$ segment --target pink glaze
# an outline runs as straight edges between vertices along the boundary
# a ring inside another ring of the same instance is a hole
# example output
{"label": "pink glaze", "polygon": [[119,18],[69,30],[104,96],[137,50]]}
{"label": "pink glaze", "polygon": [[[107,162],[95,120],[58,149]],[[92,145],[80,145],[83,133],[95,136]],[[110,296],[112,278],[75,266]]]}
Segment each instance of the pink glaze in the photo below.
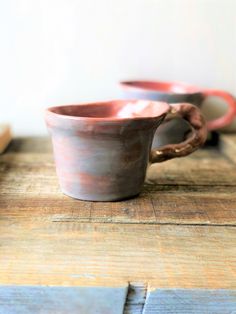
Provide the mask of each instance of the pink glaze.
{"label": "pink glaze", "polygon": [[168,104],[163,102],[155,102],[151,101],[135,100],[124,101],[120,100],[113,100],[115,101],[110,101],[95,103],[87,103],[78,105],[74,105],[58,106],[47,109],[47,114],[54,114],[59,115],[68,119],[80,120],[83,119],[94,121],[103,120],[109,121],[116,120],[132,119],[136,118],[139,119],[148,118],[152,118],[160,116],[167,113],[170,108]]}
{"label": "pink glaze", "polygon": [[[145,179],[147,166],[151,162],[160,162],[172,158],[186,156],[198,148],[206,139],[205,123],[198,109],[190,104],[169,105],[163,102],[124,100],[111,101],[77,105],[70,105],[51,107],[46,110],[45,120],[52,137],[53,147],[57,173],[61,189],[66,194],[77,199],[96,201],[111,201],[125,199],[139,194]],[[168,112],[179,114],[190,123],[193,129],[193,133],[187,140],[180,144],[166,146],[159,150],[151,150],[154,133],[164,119]]]}
{"label": "pink glaze", "polygon": [[184,83],[178,82],[171,82],[151,81],[124,81],[120,83],[123,88],[126,89],[140,89],[154,91],[158,91],[170,93],[184,94],[187,93],[196,93],[201,91],[198,87]]}
{"label": "pink glaze", "polygon": [[[186,83],[178,82],[147,81],[137,80],[139,81],[133,80],[135,81],[124,81],[120,83],[121,86],[124,91],[125,97],[127,99],[131,98],[140,99],[152,100],[157,101],[164,101],[170,103],[175,103],[188,102],[200,107],[203,101],[209,96],[217,97],[221,98],[225,101],[228,106],[227,112],[221,117],[207,122],[208,130],[212,130],[217,129],[224,127],[229,124],[233,121],[236,115],[236,100],[230,93],[220,90],[202,88],[192,85]],[[181,133],[181,126],[180,128],[179,128]]]}

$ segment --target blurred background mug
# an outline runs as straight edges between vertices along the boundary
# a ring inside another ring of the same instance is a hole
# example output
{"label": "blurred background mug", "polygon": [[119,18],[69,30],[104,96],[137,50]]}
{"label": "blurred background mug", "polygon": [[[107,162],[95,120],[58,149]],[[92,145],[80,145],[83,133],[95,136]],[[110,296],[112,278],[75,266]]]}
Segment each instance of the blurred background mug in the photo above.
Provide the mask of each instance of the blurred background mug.
{"label": "blurred background mug", "polygon": [[[123,98],[128,99],[142,99],[159,101],[163,101],[171,104],[176,103],[187,102],[200,107],[205,99],[209,96],[220,97],[227,103],[228,109],[226,113],[222,116],[213,120],[207,121],[207,128],[209,131],[223,128],[232,122],[236,115],[236,101],[234,97],[225,91],[201,88],[195,86],[180,82],[145,81],[137,80],[133,81],[124,81],[119,83],[123,91]],[[179,117],[169,120],[171,121],[166,120],[157,131],[158,136],[155,136],[153,143],[153,148],[172,143],[173,144],[178,143],[184,139],[191,130],[189,124],[181,118]]]}

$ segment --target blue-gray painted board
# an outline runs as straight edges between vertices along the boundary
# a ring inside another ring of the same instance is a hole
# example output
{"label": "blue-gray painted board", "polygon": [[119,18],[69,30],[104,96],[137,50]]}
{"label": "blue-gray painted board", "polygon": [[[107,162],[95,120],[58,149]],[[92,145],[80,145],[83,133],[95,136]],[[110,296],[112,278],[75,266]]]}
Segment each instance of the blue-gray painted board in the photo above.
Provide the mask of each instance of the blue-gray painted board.
{"label": "blue-gray painted board", "polygon": [[80,287],[58,287],[36,286],[0,286],[0,314],[122,314],[127,293],[127,287]]}
{"label": "blue-gray painted board", "polygon": [[148,291],[143,314],[236,314],[236,290],[227,290],[221,289],[217,290],[197,289],[158,289]]}

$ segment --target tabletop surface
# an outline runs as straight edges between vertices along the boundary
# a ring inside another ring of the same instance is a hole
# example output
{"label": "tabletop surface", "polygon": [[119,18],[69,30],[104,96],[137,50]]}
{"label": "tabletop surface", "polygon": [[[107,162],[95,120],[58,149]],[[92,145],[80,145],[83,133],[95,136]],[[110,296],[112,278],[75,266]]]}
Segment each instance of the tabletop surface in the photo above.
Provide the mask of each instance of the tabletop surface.
{"label": "tabletop surface", "polygon": [[[89,293],[96,296],[100,294],[100,300],[105,300],[107,308],[103,308],[104,304],[96,304],[97,312],[92,308],[78,313],[159,313],[183,313],[183,309],[189,308],[185,313],[219,313],[230,313],[236,309],[236,135],[223,135],[219,147],[201,149],[190,156],[151,166],[148,172],[148,181],[139,197],[121,202],[104,203],[94,202],[84,202],[67,197],[60,192],[54,166],[51,145],[48,138],[35,137],[14,139],[6,152],[0,156],[0,313],[73,313],[79,302],[81,308],[87,302]],[[60,304],[60,310],[50,310],[55,299],[61,298],[60,289],[64,289],[62,295],[69,293],[71,304],[69,309]],[[200,308],[193,310],[193,306],[189,300],[194,298],[209,307],[209,312],[205,312]],[[35,299],[41,294],[37,304],[44,302],[45,308],[40,312],[30,312],[29,305],[37,307]],[[16,296],[16,304],[11,301]],[[77,303],[77,294],[81,296]],[[208,300],[215,300],[211,305]],[[224,310],[219,307],[224,303]]]}

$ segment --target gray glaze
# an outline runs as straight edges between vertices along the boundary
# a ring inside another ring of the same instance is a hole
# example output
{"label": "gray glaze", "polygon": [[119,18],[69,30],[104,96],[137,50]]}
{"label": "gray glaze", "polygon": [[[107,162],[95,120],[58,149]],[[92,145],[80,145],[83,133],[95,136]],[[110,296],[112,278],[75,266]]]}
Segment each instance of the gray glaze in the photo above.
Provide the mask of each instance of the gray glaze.
{"label": "gray glaze", "polygon": [[[171,107],[166,103],[159,103],[147,101],[122,101],[121,100],[99,103],[61,106],[49,108],[46,112],[46,122],[52,138],[56,168],[61,189],[65,194],[78,199],[94,201],[114,201],[129,198],[139,194],[142,188],[145,179],[148,162],[160,162],[172,158],[186,156],[198,148],[205,140],[206,134],[204,121],[199,111],[194,106],[184,103]],[[157,127],[161,124],[167,113],[173,111],[189,118],[188,119],[195,130],[189,140],[178,146],[163,147],[162,151],[151,151],[152,142]]]}
{"label": "gray glaze", "polygon": [[[142,99],[167,102],[169,104],[186,102],[194,105],[200,108],[203,102],[208,96],[219,97],[228,105],[228,110],[224,115],[216,119],[207,122],[207,127],[209,131],[218,129],[226,126],[232,122],[236,115],[236,102],[234,97],[230,94],[224,91],[199,88],[199,87],[179,82],[146,81],[126,81],[121,83],[123,99]],[[161,127],[157,130],[153,144],[153,148],[159,147],[165,145],[178,143],[184,140],[191,129],[189,125],[185,122],[184,124],[179,118],[170,122],[163,123]]]}
{"label": "gray glaze", "polygon": [[[122,93],[122,99],[137,99],[159,101],[163,101],[171,104],[174,103],[180,103],[185,102],[190,103],[200,108],[201,105],[204,99],[203,95],[201,93],[185,94],[176,94],[154,91],[146,90],[124,89]],[[155,148],[170,144],[174,144],[179,143],[185,139],[187,134],[192,130],[189,123],[182,119],[177,117],[167,122],[162,124],[158,129],[155,134],[152,147]]]}

